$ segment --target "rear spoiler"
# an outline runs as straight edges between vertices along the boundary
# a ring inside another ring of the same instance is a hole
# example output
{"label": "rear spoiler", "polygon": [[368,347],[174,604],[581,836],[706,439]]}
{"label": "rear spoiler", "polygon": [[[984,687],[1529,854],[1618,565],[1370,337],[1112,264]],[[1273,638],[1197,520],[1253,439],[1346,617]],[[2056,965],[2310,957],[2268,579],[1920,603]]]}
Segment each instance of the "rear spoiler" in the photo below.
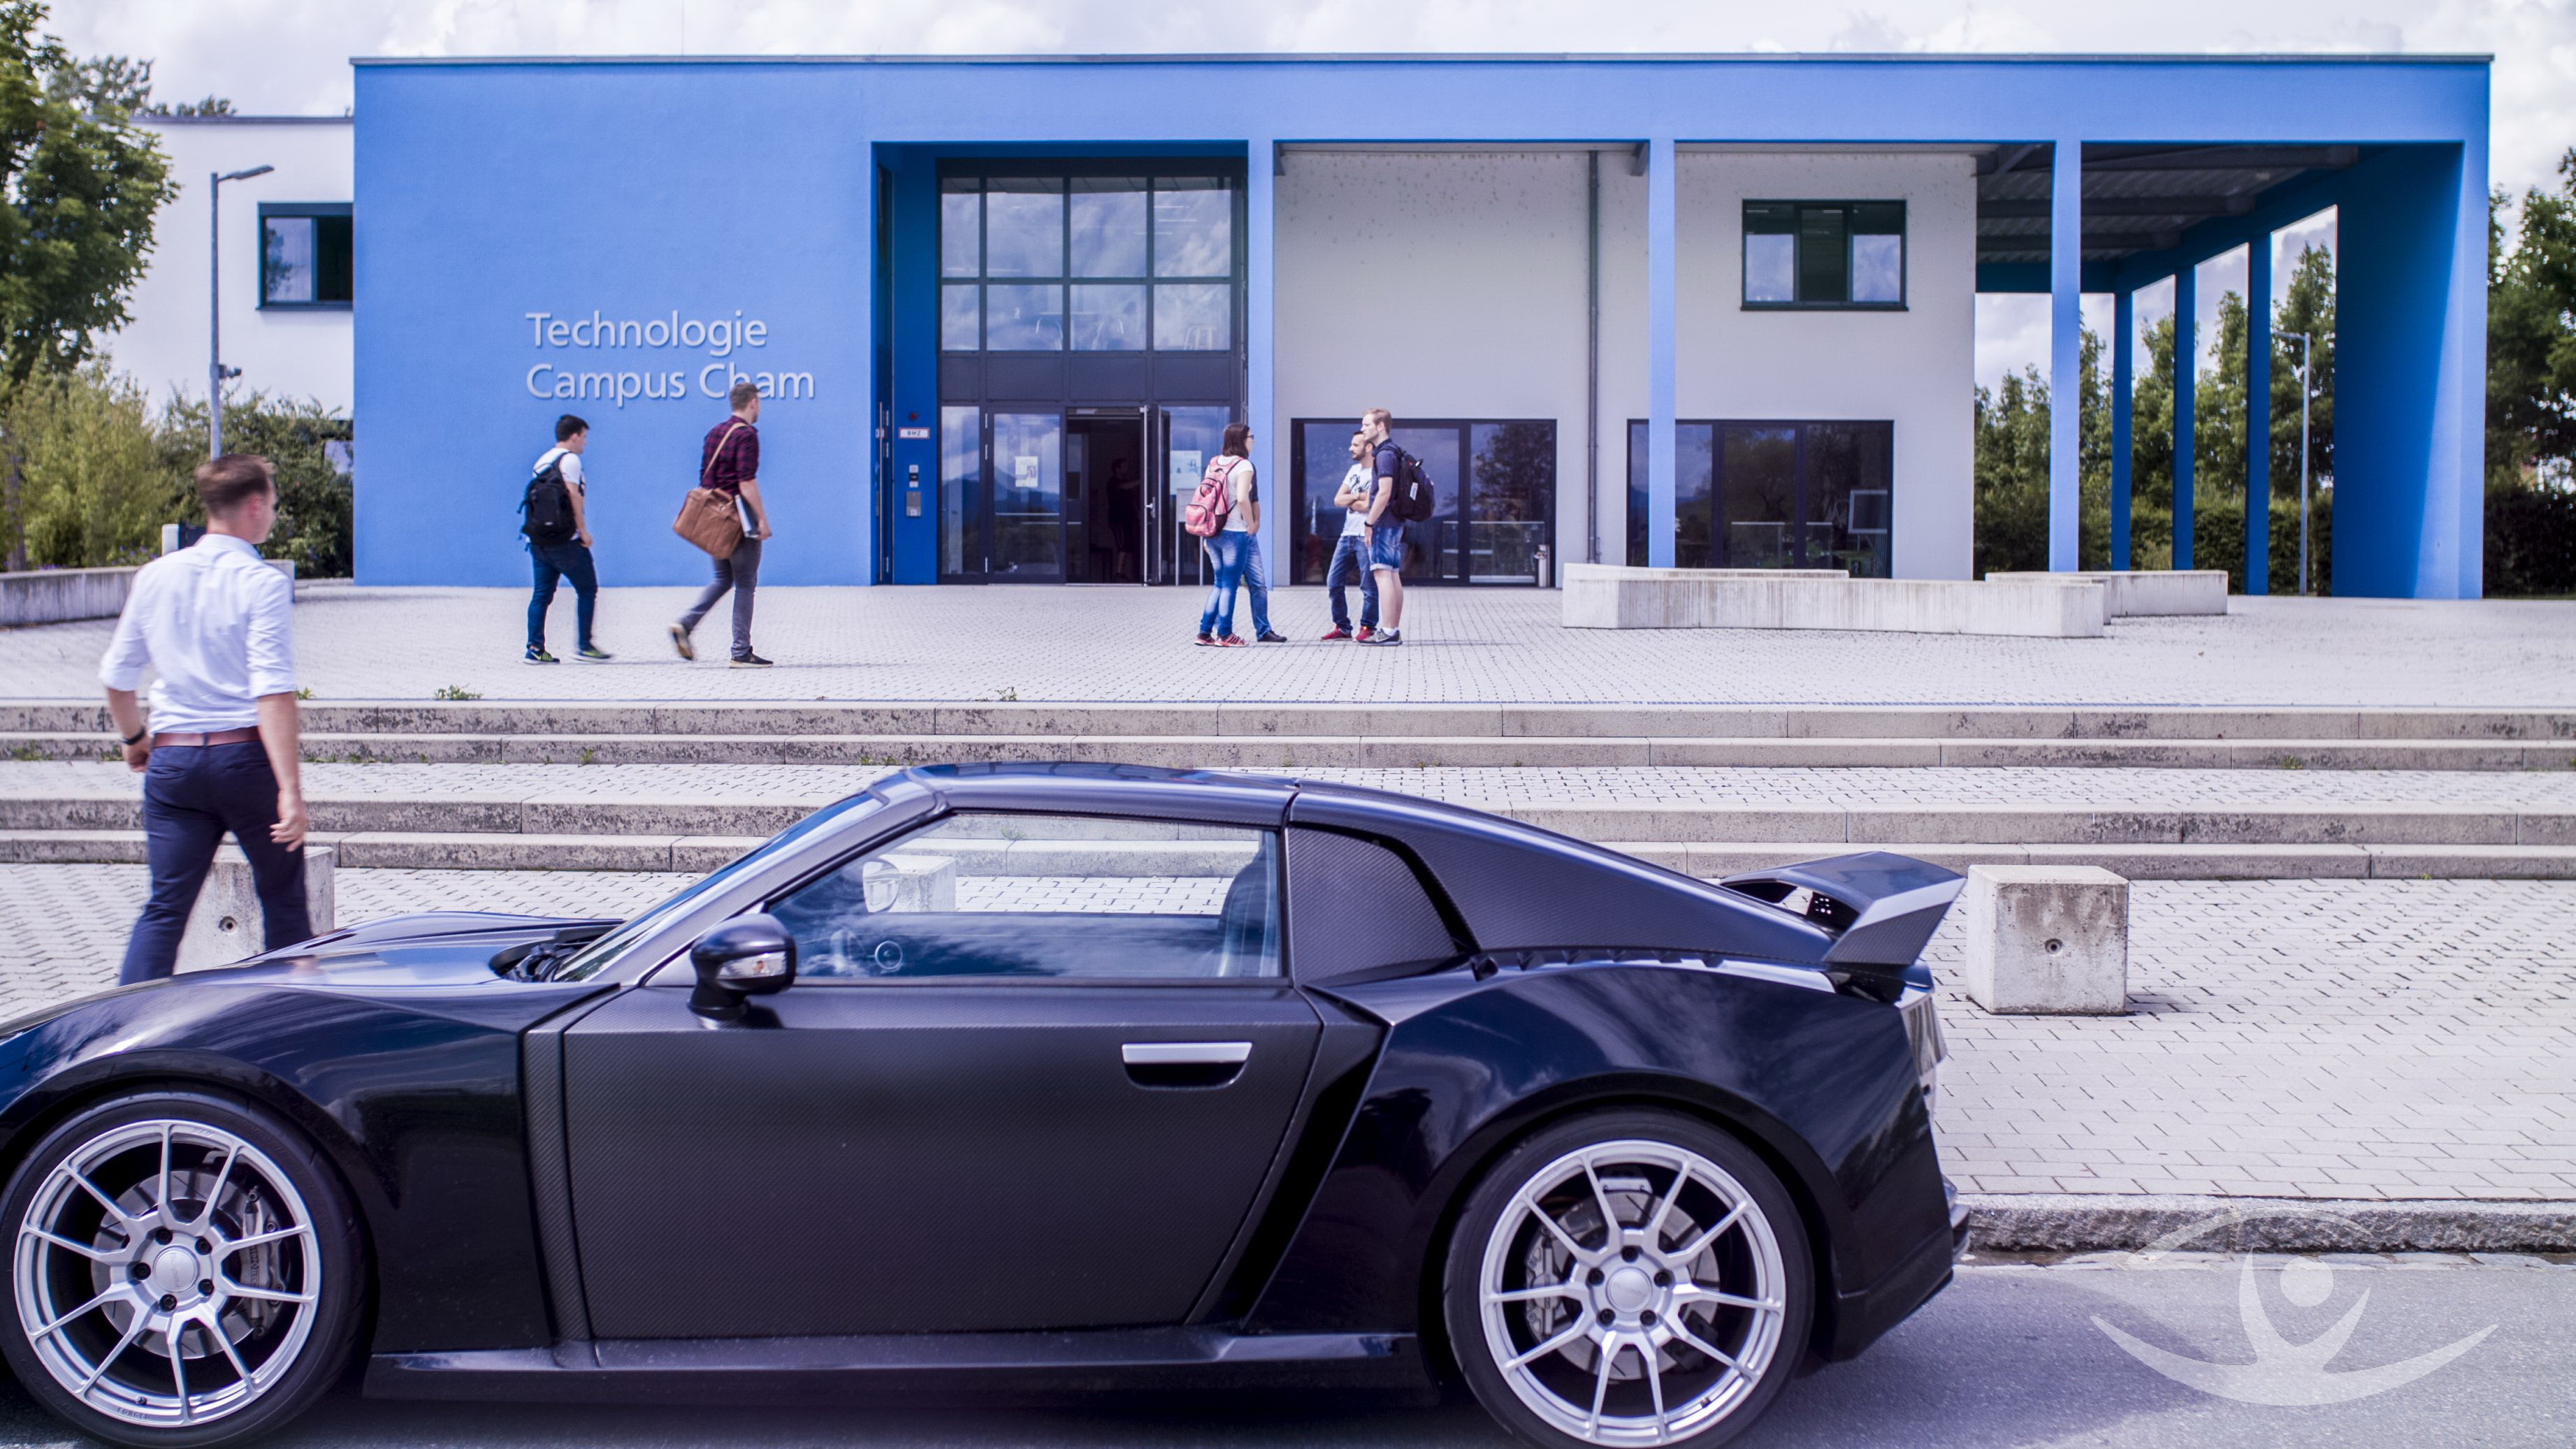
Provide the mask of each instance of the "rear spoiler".
{"label": "rear spoiler", "polygon": [[1719,885],[1796,912],[1835,936],[1822,961],[1829,968],[1881,975],[1902,971],[1914,964],[1964,885],[1963,876],[1916,859],[1887,852],[1870,852],[1828,858],[1726,877]]}

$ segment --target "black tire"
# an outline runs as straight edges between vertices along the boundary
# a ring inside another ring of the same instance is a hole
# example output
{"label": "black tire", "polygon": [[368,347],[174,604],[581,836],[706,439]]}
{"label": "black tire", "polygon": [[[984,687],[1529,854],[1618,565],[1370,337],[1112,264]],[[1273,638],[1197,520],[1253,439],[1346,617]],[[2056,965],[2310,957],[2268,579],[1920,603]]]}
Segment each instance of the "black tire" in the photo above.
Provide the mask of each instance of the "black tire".
{"label": "black tire", "polygon": [[[1446,1252],[1440,1311],[1455,1364],[1479,1403],[1515,1436],[1544,1449],[1590,1449],[1634,1443],[1701,1449],[1729,1441],[1759,1418],[1803,1359],[1814,1313],[1808,1237],[1791,1197],[1756,1154],[1725,1132],[1685,1115],[1650,1109],[1618,1109],[1581,1115],[1546,1127],[1503,1154],[1472,1189]],[[1488,1306],[1486,1288],[1515,1297]],[[1605,1230],[1604,1217],[1619,1221],[1622,1240]],[[1750,1301],[1717,1302],[1710,1288]]]}
{"label": "black tire", "polygon": [[[355,1343],[363,1297],[362,1251],[356,1216],[338,1175],[299,1133],[262,1109],[210,1092],[176,1089],[125,1094],[87,1107],[45,1134],[11,1176],[0,1209],[11,1245],[11,1312],[0,1332],[0,1350],[32,1397],[86,1435],[142,1449],[208,1449],[261,1437],[293,1419],[336,1382]],[[93,1288],[98,1302],[72,1312]]]}

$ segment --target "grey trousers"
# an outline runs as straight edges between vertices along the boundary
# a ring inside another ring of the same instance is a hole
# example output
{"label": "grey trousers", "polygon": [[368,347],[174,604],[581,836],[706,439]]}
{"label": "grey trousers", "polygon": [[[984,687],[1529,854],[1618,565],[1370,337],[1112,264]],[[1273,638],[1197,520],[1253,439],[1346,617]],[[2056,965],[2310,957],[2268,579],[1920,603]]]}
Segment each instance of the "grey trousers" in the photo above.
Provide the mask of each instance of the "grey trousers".
{"label": "grey trousers", "polygon": [[693,633],[698,624],[729,591],[733,591],[731,657],[738,660],[752,656],[751,631],[762,541],[746,535],[730,558],[713,560],[714,578],[680,620],[683,629]]}

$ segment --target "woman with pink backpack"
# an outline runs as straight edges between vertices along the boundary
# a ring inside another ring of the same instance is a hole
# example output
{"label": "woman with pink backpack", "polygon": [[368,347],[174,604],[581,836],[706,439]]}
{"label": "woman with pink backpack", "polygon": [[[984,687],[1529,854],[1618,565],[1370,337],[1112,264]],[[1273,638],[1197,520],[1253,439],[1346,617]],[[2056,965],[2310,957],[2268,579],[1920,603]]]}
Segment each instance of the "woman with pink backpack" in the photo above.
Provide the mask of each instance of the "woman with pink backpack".
{"label": "woman with pink backpack", "polygon": [[1211,588],[1194,642],[1202,646],[1241,647],[1248,643],[1233,631],[1237,590],[1246,583],[1250,585],[1252,622],[1260,642],[1287,642],[1271,627],[1267,613],[1268,582],[1258,549],[1259,504],[1256,470],[1249,458],[1250,428],[1238,421],[1225,426],[1219,456],[1210,461],[1184,513],[1184,529],[1201,539],[1210,572]]}

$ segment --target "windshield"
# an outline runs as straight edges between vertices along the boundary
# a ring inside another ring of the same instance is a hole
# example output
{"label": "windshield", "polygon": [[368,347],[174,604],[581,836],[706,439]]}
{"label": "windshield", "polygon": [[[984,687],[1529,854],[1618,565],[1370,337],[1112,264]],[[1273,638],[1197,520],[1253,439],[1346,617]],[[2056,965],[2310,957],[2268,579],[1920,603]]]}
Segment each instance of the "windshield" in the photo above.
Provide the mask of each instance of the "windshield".
{"label": "windshield", "polygon": [[556,981],[580,980],[592,976],[623,954],[632,945],[707,896],[760,867],[783,850],[829,824],[881,807],[884,802],[873,794],[862,794],[839,801],[810,815],[747,854],[722,867],[604,935],[565,962],[547,978]]}

